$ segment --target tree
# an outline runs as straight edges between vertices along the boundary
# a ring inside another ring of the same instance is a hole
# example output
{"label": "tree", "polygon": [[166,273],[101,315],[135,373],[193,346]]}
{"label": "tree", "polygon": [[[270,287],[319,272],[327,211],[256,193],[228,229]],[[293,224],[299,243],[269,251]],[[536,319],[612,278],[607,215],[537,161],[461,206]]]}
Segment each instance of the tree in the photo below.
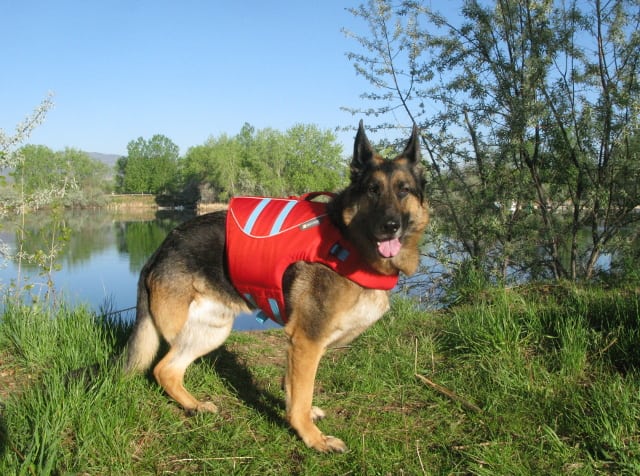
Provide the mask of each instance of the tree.
{"label": "tree", "polygon": [[[35,128],[43,122],[47,113],[53,106],[52,96],[48,95],[32,113],[16,126],[14,134],[10,135],[0,128],[0,171],[12,170],[20,164],[24,159],[20,151],[20,146],[25,143],[28,138]],[[12,208],[18,208],[24,212],[28,198],[23,191],[17,195],[5,193],[7,187],[2,187],[2,196],[0,202],[0,219]],[[5,242],[0,239],[0,265],[11,256],[11,251]],[[3,175],[1,185],[7,185]]]}
{"label": "tree", "polygon": [[242,165],[245,173],[243,194],[269,195],[280,196],[285,195],[288,186],[285,182],[285,166],[284,149],[285,137],[281,132],[270,128],[255,130],[252,126],[245,124],[238,137],[239,141],[243,145],[242,152]]}
{"label": "tree", "polygon": [[188,150],[184,158],[183,171],[186,183],[193,183],[202,188],[206,184],[210,189],[210,195],[202,198],[208,201],[225,201],[237,193],[237,185],[241,156],[241,147],[239,141],[224,134],[217,138],[210,137],[204,144],[192,147]]}
{"label": "tree", "polygon": [[127,162],[128,160],[126,156],[122,156],[117,159],[115,166],[115,172],[114,185],[115,191],[121,193],[125,191],[125,181]]}
{"label": "tree", "polygon": [[[187,183],[199,183],[203,199],[226,201],[234,195],[251,194],[285,196],[319,190],[336,190],[344,178],[345,165],[341,157],[342,149],[331,132],[322,131],[313,125],[297,125],[284,133],[270,128],[257,130],[249,124],[244,124],[240,132],[234,138],[223,135],[218,138],[210,138],[202,145],[190,148],[185,156],[183,170]],[[205,183],[210,193],[205,197]]]}
{"label": "tree", "polygon": [[298,194],[316,190],[325,191],[335,191],[344,183],[346,167],[342,157],[342,146],[336,142],[336,136],[328,130],[323,131],[313,125],[297,124],[286,132],[284,152],[284,158],[286,166],[286,174],[284,178],[289,193]]}
{"label": "tree", "polygon": [[43,145],[26,145],[19,150],[22,158],[11,173],[16,184],[21,187],[26,194],[34,196],[50,195],[52,199],[62,200],[64,205],[83,204],[87,198],[93,198],[106,192],[105,179],[108,173],[108,167],[104,164],[91,158],[87,153],[71,148],[56,152]]}
{"label": "tree", "polygon": [[26,193],[31,193],[50,189],[55,185],[57,187],[59,180],[57,161],[53,150],[43,145],[25,145],[20,151],[23,160],[16,164],[11,174],[15,182],[21,185]]}
{"label": "tree", "polygon": [[[634,139],[638,134],[640,39],[637,27],[640,21],[640,6],[637,1],[614,0],[605,4],[595,0],[586,6],[577,2],[499,0],[494,2],[462,1],[462,20],[448,19],[417,1],[404,1],[397,5],[385,0],[373,0],[351,12],[369,25],[369,35],[350,34],[361,46],[361,50],[348,54],[358,72],[370,81],[375,91],[364,96],[379,105],[363,111],[384,117],[400,114],[421,126],[432,178],[429,191],[436,214],[435,224],[453,238],[440,248],[439,258],[467,261],[486,278],[515,279],[532,276],[577,279],[594,277],[602,252],[616,252],[615,244],[639,219],[633,210],[640,202],[635,180],[640,170]],[[388,121],[380,127],[393,127]]]}
{"label": "tree", "polygon": [[122,192],[129,193],[142,193],[161,194],[173,191],[177,177],[177,172],[179,153],[179,147],[164,135],[156,134],[148,141],[140,137],[136,140],[130,142],[127,146],[128,155],[117,162],[117,166],[124,169],[122,176]]}

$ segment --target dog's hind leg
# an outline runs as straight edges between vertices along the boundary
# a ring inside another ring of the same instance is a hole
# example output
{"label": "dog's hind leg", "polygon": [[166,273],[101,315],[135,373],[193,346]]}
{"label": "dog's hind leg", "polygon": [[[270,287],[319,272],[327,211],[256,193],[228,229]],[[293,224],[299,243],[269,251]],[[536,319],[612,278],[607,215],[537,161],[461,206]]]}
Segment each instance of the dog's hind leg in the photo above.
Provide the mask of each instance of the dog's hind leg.
{"label": "dog's hind leg", "polygon": [[158,382],[170,396],[176,400],[188,413],[197,412],[216,412],[217,408],[213,403],[199,401],[184,388],[184,375],[187,368],[194,360],[218,348],[226,339],[231,331],[235,315],[231,309],[218,301],[202,296],[194,299],[189,306],[187,320],[175,338],[170,343],[170,350],[154,369],[154,376]]}

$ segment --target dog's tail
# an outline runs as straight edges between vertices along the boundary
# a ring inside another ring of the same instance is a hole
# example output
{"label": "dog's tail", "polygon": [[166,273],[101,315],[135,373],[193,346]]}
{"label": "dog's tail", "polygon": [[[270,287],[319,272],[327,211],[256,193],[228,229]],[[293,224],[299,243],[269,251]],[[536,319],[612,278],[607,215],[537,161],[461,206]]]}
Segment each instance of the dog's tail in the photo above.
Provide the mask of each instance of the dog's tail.
{"label": "dog's tail", "polygon": [[149,368],[157,353],[160,345],[160,334],[154,323],[149,307],[149,296],[146,281],[146,272],[142,271],[138,284],[136,315],[136,321],[127,345],[126,355],[125,372],[129,373],[146,371]]}

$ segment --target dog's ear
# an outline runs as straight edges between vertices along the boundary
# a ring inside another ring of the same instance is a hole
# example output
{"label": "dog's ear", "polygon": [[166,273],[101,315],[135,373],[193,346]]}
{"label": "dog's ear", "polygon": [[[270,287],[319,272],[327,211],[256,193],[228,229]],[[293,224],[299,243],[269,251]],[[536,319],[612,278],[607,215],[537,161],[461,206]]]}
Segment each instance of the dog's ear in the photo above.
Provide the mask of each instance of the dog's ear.
{"label": "dog's ear", "polygon": [[364,131],[363,120],[360,120],[358,130],[355,138],[353,158],[350,166],[351,174],[351,179],[355,182],[357,177],[368,167],[371,165],[376,154],[371,145]]}
{"label": "dog's ear", "polygon": [[414,122],[412,130],[412,133],[403,151],[400,156],[408,159],[410,163],[414,166],[419,165],[421,161],[420,144],[420,134],[417,126]]}
{"label": "dog's ear", "polygon": [[418,184],[419,196],[421,203],[424,199],[424,192],[426,184],[426,180],[424,174],[424,169],[422,165],[420,147],[420,132],[415,122],[412,129],[412,133],[402,153],[397,157],[407,160],[411,168],[411,170]]}

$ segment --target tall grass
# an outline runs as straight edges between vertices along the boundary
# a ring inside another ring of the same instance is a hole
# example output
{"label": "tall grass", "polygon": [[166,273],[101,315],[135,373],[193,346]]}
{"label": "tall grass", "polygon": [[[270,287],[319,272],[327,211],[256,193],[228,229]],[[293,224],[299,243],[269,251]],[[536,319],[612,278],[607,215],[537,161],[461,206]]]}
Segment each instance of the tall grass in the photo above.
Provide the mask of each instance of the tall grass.
{"label": "tall grass", "polygon": [[[425,313],[406,300],[396,300],[389,315],[348,347],[328,351],[319,371],[315,400],[329,415],[320,425],[324,432],[344,438],[351,450],[345,455],[319,455],[306,448],[285,425],[281,379],[284,367],[283,338],[279,331],[233,334],[226,345],[189,368],[185,383],[198,398],[211,398],[221,409],[220,414],[188,417],[148,377],[123,377],[118,359],[128,330],[122,323],[107,323],[84,309],[59,309],[55,316],[21,307],[9,307],[0,323],[0,474],[470,474],[489,475],[568,474],[636,474],[640,473],[640,408],[638,344],[639,294],[633,289],[602,290],[557,286],[548,288],[498,289],[477,294],[476,302],[437,312]],[[415,374],[439,385],[433,388]]]}
{"label": "tall grass", "polygon": [[[559,286],[542,293],[525,295],[502,289],[494,292],[487,299],[456,309],[442,319],[441,336],[442,350],[451,357],[450,364],[462,373],[455,380],[473,393],[485,410],[491,412],[495,418],[486,421],[488,431],[509,442],[492,445],[497,451],[482,448],[482,460],[491,471],[476,467],[477,474],[491,474],[497,467],[504,474],[545,474],[564,471],[585,473],[637,474],[640,470],[639,421],[640,414],[638,386],[638,294],[628,290],[605,291],[596,287],[588,290]],[[519,448],[518,454],[537,453],[537,457],[519,462],[520,470],[504,471],[513,458],[500,447]]]}

